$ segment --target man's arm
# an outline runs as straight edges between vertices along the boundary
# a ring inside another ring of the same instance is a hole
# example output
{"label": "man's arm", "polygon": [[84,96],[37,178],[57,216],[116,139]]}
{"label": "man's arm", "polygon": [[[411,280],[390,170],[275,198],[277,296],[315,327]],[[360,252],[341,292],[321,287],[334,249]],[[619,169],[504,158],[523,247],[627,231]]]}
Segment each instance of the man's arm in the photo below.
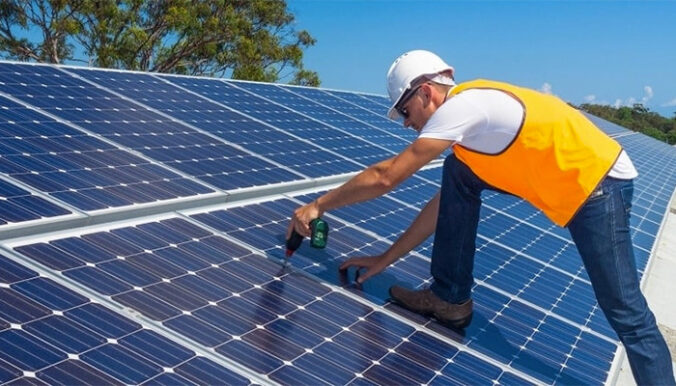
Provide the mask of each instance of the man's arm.
{"label": "man's arm", "polygon": [[391,246],[384,254],[393,262],[413,249],[435,232],[439,208],[440,193],[437,193],[426,205],[409,227]]}
{"label": "man's arm", "polygon": [[295,210],[287,231],[287,239],[290,235],[292,229],[305,236],[309,236],[309,222],[320,216],[326,211],[377,197],[386,193],[430,161],[434,159],[446,149],[454,143],[451,141],[426,138],[419,138],[398,155],[369,167],[339,187],[323,195],[316,200]]}
{"label": "man's arm", "polygon": [[370,277],[379,273],[402,256],[409,252],[435,232],[439,207],[440,193],[437,193],[426,205],[404,233],[391,245],[386,252],[379,256],[350,258],[341,264],[340,269],[346,269],[350,267],[367,268],[366,272],[357,278],[357,282],[361,284]]}

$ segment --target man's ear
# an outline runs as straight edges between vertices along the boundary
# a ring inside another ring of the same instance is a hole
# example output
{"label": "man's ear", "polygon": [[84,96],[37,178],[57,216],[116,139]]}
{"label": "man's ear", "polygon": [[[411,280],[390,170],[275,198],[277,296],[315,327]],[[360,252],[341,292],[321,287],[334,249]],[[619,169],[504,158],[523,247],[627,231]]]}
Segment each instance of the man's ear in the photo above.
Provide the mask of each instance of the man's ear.
{"label": "man's ear", "polygon": [[434,103],[437,108],[443,101],[443,97],[446,95],[442,95],[438,89],[433,84],[429,83],[425,83],[425,84],[421,86],[419,90],[422,94],[421,96],[423,107],[427,108],[430,103]]}
{"label": "man's ear", "polygon": [[424,108],[425,107],[429,104],[432,99],[432,94],[434,91],[433,87],[428,83],[424,83],[419,89],[419,92],[421,92],[421,96],[423,104]]}

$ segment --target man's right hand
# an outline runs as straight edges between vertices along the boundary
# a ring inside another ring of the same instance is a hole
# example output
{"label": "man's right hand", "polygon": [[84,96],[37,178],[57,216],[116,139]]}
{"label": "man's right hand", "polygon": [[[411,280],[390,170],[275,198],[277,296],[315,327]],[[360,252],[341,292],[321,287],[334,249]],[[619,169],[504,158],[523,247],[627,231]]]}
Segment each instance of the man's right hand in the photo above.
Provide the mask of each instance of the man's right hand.
{"label": "man's right hand", "polygon": [[341,270],[346,270],[350,267],[356,267],[357,270],[366,269],[365,273],[357,276],[356,280],[358,284],[361,284],[369,278],[382,272],[391,262],[386,259],[384,255],[379,255],[377,256],[357,257],[351,258],[342,263],[339,268]]}
{"label": "man's right hand", "polygon": [[316,200],[308,204],[298,207],[294,212],[287,228],[286,237],[287,241],[290,237],[294,228],[296,232],[305,237],[309,237],[310,233],[309,222],[323,215],[319,208],[318,201]]}

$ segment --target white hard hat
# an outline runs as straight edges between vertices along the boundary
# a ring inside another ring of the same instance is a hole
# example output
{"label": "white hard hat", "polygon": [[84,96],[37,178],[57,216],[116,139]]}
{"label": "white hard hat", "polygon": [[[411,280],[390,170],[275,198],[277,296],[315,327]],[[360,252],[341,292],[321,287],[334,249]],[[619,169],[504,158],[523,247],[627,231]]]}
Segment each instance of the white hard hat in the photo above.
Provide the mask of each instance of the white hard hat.
{"label": "white hard hat", "polygon": [[451,78],[446,78],[446,84],[454,85],[452,79],[454,68],[445,63],[440,57],[431,52],[423,50],[413,50],[403,54],[396,59],[391,66],[387,74],[387,87],[390,99],[393,103],[388,112],[388,117],[392,119],[396,119],[400,116],[395,107],[405,93],[412,85],[411,83],[422,76],[427,76],[431,79],[443,72],[451,70]]}

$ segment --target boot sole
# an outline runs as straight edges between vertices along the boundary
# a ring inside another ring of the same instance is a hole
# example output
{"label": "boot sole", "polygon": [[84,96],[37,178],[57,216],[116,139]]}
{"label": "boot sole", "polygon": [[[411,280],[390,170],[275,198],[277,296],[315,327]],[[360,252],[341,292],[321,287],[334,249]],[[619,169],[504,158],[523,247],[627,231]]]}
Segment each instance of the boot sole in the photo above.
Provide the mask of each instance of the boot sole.
{"label": "boot sole", "polygon": [[454,320],[444,320],[439,318],[435,315],[434,315],[438,322],[444,326],[456,329],[463,329],[471,324],[473,313],[470,313],[468,316],[460,319]]}
{"label": "boot sole", "polygon": [[432,316],[441,324],[447,327],[457,329],[463,329],[471,323],[473,315],[473,311],[467,316],[463,318],[455,320],[446,320],[437,316],[433,311],[429,311],[417,310],[414,308],[410,307],[403,302],[398,300],[395,296],[392,295],[391,288],[389,292],[390,297],[388,300],[393,302],[397,304],[403,308],[420,315],[429,317]]}

